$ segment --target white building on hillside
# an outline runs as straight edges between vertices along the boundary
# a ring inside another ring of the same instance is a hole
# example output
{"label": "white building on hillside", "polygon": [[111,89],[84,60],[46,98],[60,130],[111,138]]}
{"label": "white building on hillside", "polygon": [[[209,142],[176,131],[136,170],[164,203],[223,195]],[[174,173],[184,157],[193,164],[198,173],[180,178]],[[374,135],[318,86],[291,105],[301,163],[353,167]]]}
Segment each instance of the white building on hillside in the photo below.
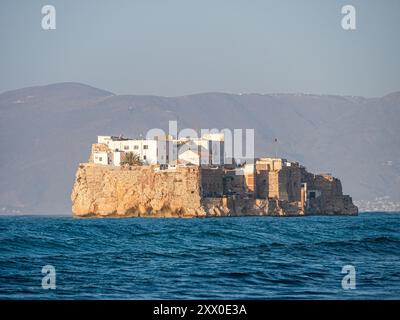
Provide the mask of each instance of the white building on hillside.
{"label": "white building on hillside", "polygon": [[104,151],[95,151],[93,155],[93,162],[97,164],[107,165],[111,165],[120,166],[121,161],[124,153],[119,151],[112,151],[108,152]]}
{"label": "white building on hillside", "polygon": [[[107,145],[112,152],[115,159],[112,161],[114,165],[119,165],[120,161],[122,157],[121,153],[125,153],[132,152],[138,155],[141,161],[146,164],[165,164],[169,161],[174,159],[177,156],[169,158],[169,140],[158,140],[154,139],[150,140],[138,139],[132,139],[110,136],[98,136],[98,143],[102,143]],[[114,154],[117,152],[119,154]]]}
{"label": "white building on hillside", "polygon": [[[196,159],[193,164],[201,163],[203,165],[223,165],[225,162],[224,135],[220,133],[216,134],[208,134],[204,135],[200,138],[182,138],[177,140],[178,144],[178,158],[189,162],[189,159]],[[199,156],[201,159],[197,159]]]}
{"label": "white building on hillside", "polygon": [[120,136],[98,136],[98,143],[107,145],[111,152],[95,152],[93,162],[100,164],[109,164],[119,166],[124,153],[132,152],[138,155],[141,161],[145,164],[168,164],[177,160],[197,165],[224,165],[224,138],[223,134],[207,134],[200,138],[186,138],[174,139],[169,136],[163,138],[147,139],[131,139]]}
{"label": "white building on hillside", "polygon": [[112,164],[110,157],[108,152],[95,152],[93,156],[93,162],[97,164],[107,165]]}
{"label": "white building on hillside", "polygon": [[179,151],[178,159],[187,163],[197,165],[210,165],[210,157],[209,150],[201,146],[196,145],[196,149],[190,149],[190,148],[185,150],[181,149],[180,153]]}

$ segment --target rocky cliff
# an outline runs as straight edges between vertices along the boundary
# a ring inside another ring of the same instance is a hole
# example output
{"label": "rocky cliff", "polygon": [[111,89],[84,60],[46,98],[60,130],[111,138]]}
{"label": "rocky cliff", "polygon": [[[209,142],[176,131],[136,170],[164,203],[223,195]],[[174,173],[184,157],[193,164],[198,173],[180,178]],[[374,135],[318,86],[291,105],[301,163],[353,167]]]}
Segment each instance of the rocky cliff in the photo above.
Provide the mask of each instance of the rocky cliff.
{"label": "rocky cliff", "polygon": [[[202,168],[197,166],[181,167],[170,170],[161,170],[156,166],[142,166],[120,167],[98,165],[91,163],[79,164],[71,197],[72,203],[72,210],[75,216],[85,217],[92,216],[113,216],[126,217],[130,216],[151,217],[196,217],[219,216],[264,215],[303,215],[308,213],[298,202],[291,202],[275,199],[256,199],[245,197],[226,196],[218,197],[202,197]],[[357,214],[357,208],[350,202],[343,201],[344,198],[335,193],[336,197],[330,198],[327,214]],[[313,209],[319,209],[314,213],[322,213],[317,202],[313,202]],[[328,188],[323,194],[327,199],[332,191]],[[325,182],[324,187],[331,184]]]}
{"label": "rocky cliff", "polygon": [[251,203],[244,201],[233,201],[227,198],[201,198],[200,168],[195,166],[191,167],[179,167],[173,170],[158,170],[157,166],[141,166],[121,167],[105,166],[88,163],[79,165],[76,175],[76,179],[71,196],[73,213],[77,216],[125,216],[148,217],[196,217],[241,215],[244,211],[250,215],[268,213],[268,206],[262,201]]}
{"label": "rocky cliff", "polygon": [[147,215],[158,216],[188,216],[205,215],[201,202],[198,180],[199,171],[194,168],[179,168],[173,171],[165,170],[159,171],[153,166],[117,167],[89,164],[80,164],[76,174],[76,179],[72,193],[72,212],[78,216],[92,215],[107,216],[111,215],[122,216],[143,216]]}

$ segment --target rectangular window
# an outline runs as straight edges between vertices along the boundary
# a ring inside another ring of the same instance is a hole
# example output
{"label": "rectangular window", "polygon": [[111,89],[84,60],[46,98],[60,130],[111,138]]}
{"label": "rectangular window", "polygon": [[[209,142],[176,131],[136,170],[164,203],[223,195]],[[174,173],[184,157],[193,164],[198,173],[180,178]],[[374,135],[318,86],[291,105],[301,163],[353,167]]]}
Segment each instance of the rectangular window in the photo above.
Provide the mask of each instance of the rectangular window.
{"label": "rectangular window", "polygon": [[98,161],[102,161],[102,157],[97,158],[100,160]]}
{"label": "rectangular window", "polygon": [[144,145],[143,148],[144,149],[148,149],[148,145]]}
{"label": "rectangular window", "polygon": [[146,160],[146,155],[145,156],[144,154],[143,159]]}
{"label": "rectangular window", "polygon": [[124,148],[124,150],[129,150],[129,145],[125,145]]}
{"label": "rectangular window", "polygon": [[134,145],[134,150],[140,149],[139,148],[139,146],[138,145]]}

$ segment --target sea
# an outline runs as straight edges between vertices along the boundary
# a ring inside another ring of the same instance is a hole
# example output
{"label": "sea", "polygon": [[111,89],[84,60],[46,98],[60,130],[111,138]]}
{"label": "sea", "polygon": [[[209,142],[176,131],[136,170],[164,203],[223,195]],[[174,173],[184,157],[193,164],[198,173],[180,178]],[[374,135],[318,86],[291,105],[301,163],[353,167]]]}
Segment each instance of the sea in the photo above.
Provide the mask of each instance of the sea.
{"label": "sea", "polygon": [[260,217],[206,218],[202,219],[158,218],[76,218],[69,216],[0,216],[0,299],[400,299],[400,213],[362,213],[357,216]]}

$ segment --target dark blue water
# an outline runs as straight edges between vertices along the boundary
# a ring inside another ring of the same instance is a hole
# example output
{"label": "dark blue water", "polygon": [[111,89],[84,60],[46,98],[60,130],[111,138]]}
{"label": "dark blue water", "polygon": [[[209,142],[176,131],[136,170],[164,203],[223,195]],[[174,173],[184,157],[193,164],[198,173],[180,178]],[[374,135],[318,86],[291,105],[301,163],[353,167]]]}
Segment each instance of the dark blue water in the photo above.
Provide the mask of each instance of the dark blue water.
{"label": "dark blue water", "polygon": [[[109,219],[76,219],[68,217],[0,217],[0,299],[154,299],[283,299],[400,299],[400,214],[388,213],[370,214],[362,214],[356,217],[315,217],[281,218],[258,217],[199,219],[151,219],[147,218]],[[356,268],[356,290],[344,290],[341,285],[342,277],[342,266],[351,264]],[[56,271],[56,290],[46,290],[42,288],[42,269],[43,265],[53,265]]]}

